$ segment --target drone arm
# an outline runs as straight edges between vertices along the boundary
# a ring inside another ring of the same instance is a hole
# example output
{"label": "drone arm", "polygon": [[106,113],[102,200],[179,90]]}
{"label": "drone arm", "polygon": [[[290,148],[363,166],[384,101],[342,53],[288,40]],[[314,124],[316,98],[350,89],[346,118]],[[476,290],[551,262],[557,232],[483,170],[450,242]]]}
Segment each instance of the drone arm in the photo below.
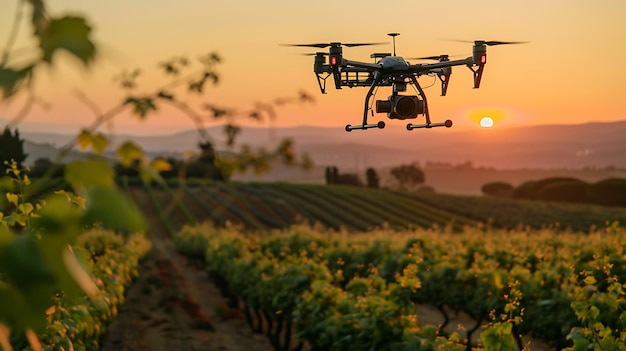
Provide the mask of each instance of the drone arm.
{"label": "drone arm", "polygon": [[435,63],[429,64],[417,64],[408,66],[410,70],[416,73],[423,74],[427,73],[428,71],[445,68],[456,66],[466,65],[470,66],[473,65],[473,60],[471,56],[467,58],[462,60],[457,60],[443,61]]}
{"label": "drone arm", "polygon": [[345,68],[345,66],[349,66],[361,68],[364,68],[371,71],[376,70],[382,70],[383,66],[381,64],[369,63],[347,60],[344,59],[343,63]]}

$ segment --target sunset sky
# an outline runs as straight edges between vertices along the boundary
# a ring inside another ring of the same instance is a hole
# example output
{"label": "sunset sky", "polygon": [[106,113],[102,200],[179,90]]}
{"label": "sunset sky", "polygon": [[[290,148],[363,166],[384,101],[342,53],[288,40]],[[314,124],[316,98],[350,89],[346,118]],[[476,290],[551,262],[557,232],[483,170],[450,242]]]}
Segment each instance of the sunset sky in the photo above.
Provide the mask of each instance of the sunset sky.
{"label": "sunset sky", "polygon": [[[308,125],[342,127],[360,122],[366,88],[329,90],[327,95],[320,94],[312,68],[314,58],[296,55],[316,49],[281,47],[279,43],[354,42],[389,42],[381,47],[345,48],[343,57],[370,62],[370,52],[392,52],[389,31],[402,33],[397,39],[398,54],[409,57],[443,54],[470,56],[472,44],[455,42],[448,39],[526,41],[528,44],[490,47],[481,88],[472,90],[472,74],[465,66],[453,69],[448,95],[441,98],[438,84],[426,89],[433,121],[453,120],[457,129],[479,128],[478,119],[487,115],[493,118],[497,127],[549,124],[575,124],[598,121],[626,120],[626,70],[623,63],[626,58],[626,0],[590,1],[586,0],[514,1],[493,0],[461,1],[383,1],[363,0],[325,1],[249,0],[231,1],[181,0],[112,0],[106,1],[58,0],[47,2],[49,14],[77,13],[87,17],[94,28],[93,36],[100,51],[98,62],[87,72],[65,56],[57,69],[38,71],[36,93],[51,106],[47,111],[37,106],[27,118],[24,129],[73,133],[94,119],[93,113],[74,96],[74,91],[81,91],[105,111],[121,101],[124,95],[111,78],[123,70],[142,69],[138,93],[151,91],[167,82],[156,64],[175,55],[186,55],[192,58],[211,51],[217,51],[225,61],[218,68],[222,81],[218,86],[208,89],[203,98],[190,101],[196,107],[205,102],[247,110],[256,102],[269,101],[305,90],[316,99],[315,105],[280,107],[275,126]],[[117,133],[142,134],[162,134],[193,128],[192,122],[173,109],[166,109],[142,123],[128,114],[119,115],[114,124]],[[37,45],[28,38],[32,29],[24,20],[11,63],[26,62]],[[19,0],[3,0],[0,15],[0,50],[4,49]],[[7,120],[19,110],[24,98],[0,104],[0,118]],[[385,120],[388,128],[404,128],[406,122],[387,120],[383,113],[370,120]],[[423,86],[431,85],[433,77],[419,79]],[[389,92],[380,90],[378,97],[386,97]]]}

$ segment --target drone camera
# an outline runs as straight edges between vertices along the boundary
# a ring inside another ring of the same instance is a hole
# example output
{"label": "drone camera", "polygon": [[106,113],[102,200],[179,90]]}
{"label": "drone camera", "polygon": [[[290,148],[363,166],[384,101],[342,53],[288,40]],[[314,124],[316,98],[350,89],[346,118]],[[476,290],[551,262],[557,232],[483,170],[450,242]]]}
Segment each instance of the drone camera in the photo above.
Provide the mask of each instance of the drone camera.
{"label": "drone camera", "polygon": [[420,114],[424,114],[425,108],[423,100],[419,100],[417,96],[412,96],[392,95],[386,100],[376,100],[376,113],[387,113],[390,119],[411,119],[415,118]]}

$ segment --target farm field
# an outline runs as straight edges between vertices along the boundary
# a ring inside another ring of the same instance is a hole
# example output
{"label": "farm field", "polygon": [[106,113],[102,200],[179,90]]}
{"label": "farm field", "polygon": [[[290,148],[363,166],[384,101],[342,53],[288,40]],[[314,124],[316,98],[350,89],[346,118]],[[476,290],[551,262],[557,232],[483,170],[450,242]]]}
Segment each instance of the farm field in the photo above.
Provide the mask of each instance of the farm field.
{"label": "farm field", "polygon": [[406,193],[383,190],[336,185],[332,186],[305,184],[271,183],[236,183],[168,188],[168,190],[132,188],[133,195],[143,201],[157,201],[165,212],[180,218],[166,221],[172,234],[184,224],[194,224],[209,221],[220,227],[229,223],[253,231],[258,230],[265,231],[277,228],[286,228],[296,224],[318,225],[335,230],[362,231],[383,227],[393,229],[444,227],[456,232],[462,231],[465,227],[488,226],[510,229],[525,227],[538,229],[548,227],[558,230],[568,230],[584,232],[616,223],[626,224],[626,213],[624,209],[581,204],[553,203],[478,196],[470,196],[424,193]]}
{"label": "farm field", "polygon": [[[584,302],[604,310],[612,308],[598,303],[606,300],[608,282],[596,286],[576,277],[605,279],[599,259],[593,253],[614,248],[612,265],[617,273],[625,270],[623,259],[623,230],[617,224],[609,228],[609,242],[603,242],[604,225],[607,220],[624,222],[623,210],[549,205],[561,219],[561,229],[521,229],[513,232],[497,215],[507,218],[516,212],[519,220],[538,203],[522,202],[509,213],[495,211],[504,205],[492,199],[399,194],[378,190],[331,186],[232,183],[213,186],[164,189],[146,188],[126,188],[127,192],[142,210],[150,224],[148,235],[155,247],[144,264],[139,279],[128,294],[129,305],[120,309],[120,315],[103,340],[103,349],[162,350],[204,344],[206,349],[245,350],[297,349],[300,342],[307,349],[326,349],[318,332],[297,322],[295,318],[276,319],[269,300],[265,300],[266,315],[259,309],[246,315],[243,301],[252,298],[240,284],[255,286],[255,280],[232,281],[234,272],[216,269],[245,264],[247,273],[278,264],[286,270],[266,273],[287,285],[294,279],[305,285],[282,290],[330,294],[346,304],[361,295],[365,300],[362,312],[369,308],[403,306],[391,319],[403,327],[399,331],[385,324],[389,319],[373,312],[371,323],[393,334],[394,345],[381,343],[377,349],[394,349],[418,336],[426,349],[445,344],[451,349],[466,350],[467,331],[482,328],[499,335],[493,343],[512,346],[517,342],[528,345],[530,350],[560,349],[567,345],[568,328],[547,329],[545,325],[580,326],[580,343],[584,343],[584,325],[578,325],[577,312],[569,305],[588,284],[596,292]],[[254,231],[259,245],[274,245],[271,253],[246,246],[241,256],[226,257],[220,253],[234,252],[229,245],[248,236]],[[389,302],[390,291],[400,277],[417,289],[403,290],[405,295]],[[343,262],[340,284],[333,277],[316,283],[310,277],[311,269],[337,278],[339,262]],[[172,281],[146,295],[147,285],[166,272]],[[355,311],[324,305],[336,318],[353,319]],[[177,318],[164,318],[159,302],[168,297]],[[321,255],[336,255],[325,266],[308,251],[319,246]],[[588,228],[595,225],[599,229],[591,236],[569,232],[564,228]],[[555,217],[546,215],[531,223],[533,227],[549,227]],[[306,257],[290,258],[298,249],[288,246],[301,240],[299,247],[309,247]],[[489,312],[493,310],[503,317],[489,329]],[[409,243],[433,251],[408,254]],[[456,329],[459,313],[465,316],[465,331]],[[305,318],[323,318],[318,322],[331,328],[329,316],[318,315]],[[515,316],[526,313],[526,323],[511,324]],[[519,290],[521,295],[516,302],[503,296]],[[525,335],[519,342],[510,338],[511,330]],[[520,313],[519,301],[535,306]],[[619,305],[624,303],[623,292],[614,292]],[[541,314],[544,308],[547,315],[565,319],[553,321]],[[299,272],[310,278],[300,280],[292,277]],[[209,220],[213,225],[195,228],[204,220]],[[347,336],[362,331],[343,329]],[[172,300],[171,295],[187,297],[182,301]],[[440,326],[445,336],[434,336]],[[580,212],[586,210],[590,215],[581,219]],[[209,280],[205,269],[211,270],[213,279]],[[471,338],[475,343],[480,340],[474,332]],[[617,322],[597,319],[606,325]],[[233,301],[232,290],[240,292]],[[205,253],[213,253],[211,260]]]}

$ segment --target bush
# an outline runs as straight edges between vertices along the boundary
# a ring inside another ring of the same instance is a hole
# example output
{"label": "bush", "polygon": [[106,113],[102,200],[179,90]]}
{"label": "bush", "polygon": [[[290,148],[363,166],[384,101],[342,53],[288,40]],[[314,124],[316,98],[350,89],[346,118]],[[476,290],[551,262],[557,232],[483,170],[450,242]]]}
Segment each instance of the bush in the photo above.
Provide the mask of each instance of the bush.
{"label": "bush", "polygon": [[481,190],[484,195],[502,197],[510,197],[513,192],[514,188],[511,184],[503,182],[492,182],[483,185]]}
{"label": "bush", "polygon": [[[552,178],[548,178],[536,181],[532,181],[526,182],[517,187],[512,193],[512,197],[517,198],[534,199],[551,200],[545,197],[547,196],[542,196],[542,192],[547,188],[557,184],[576,183],[580,183],[587,184],[580,180],[574,178],[564,177],[554,177]],[[550,190],[551,193],[555,190]]]}
{"label": "bush", "polygon": [[611,206],[622,206],[626,207],[626,179],[622,178],[609,178],[590,185],[588,202],[600,205]]}

